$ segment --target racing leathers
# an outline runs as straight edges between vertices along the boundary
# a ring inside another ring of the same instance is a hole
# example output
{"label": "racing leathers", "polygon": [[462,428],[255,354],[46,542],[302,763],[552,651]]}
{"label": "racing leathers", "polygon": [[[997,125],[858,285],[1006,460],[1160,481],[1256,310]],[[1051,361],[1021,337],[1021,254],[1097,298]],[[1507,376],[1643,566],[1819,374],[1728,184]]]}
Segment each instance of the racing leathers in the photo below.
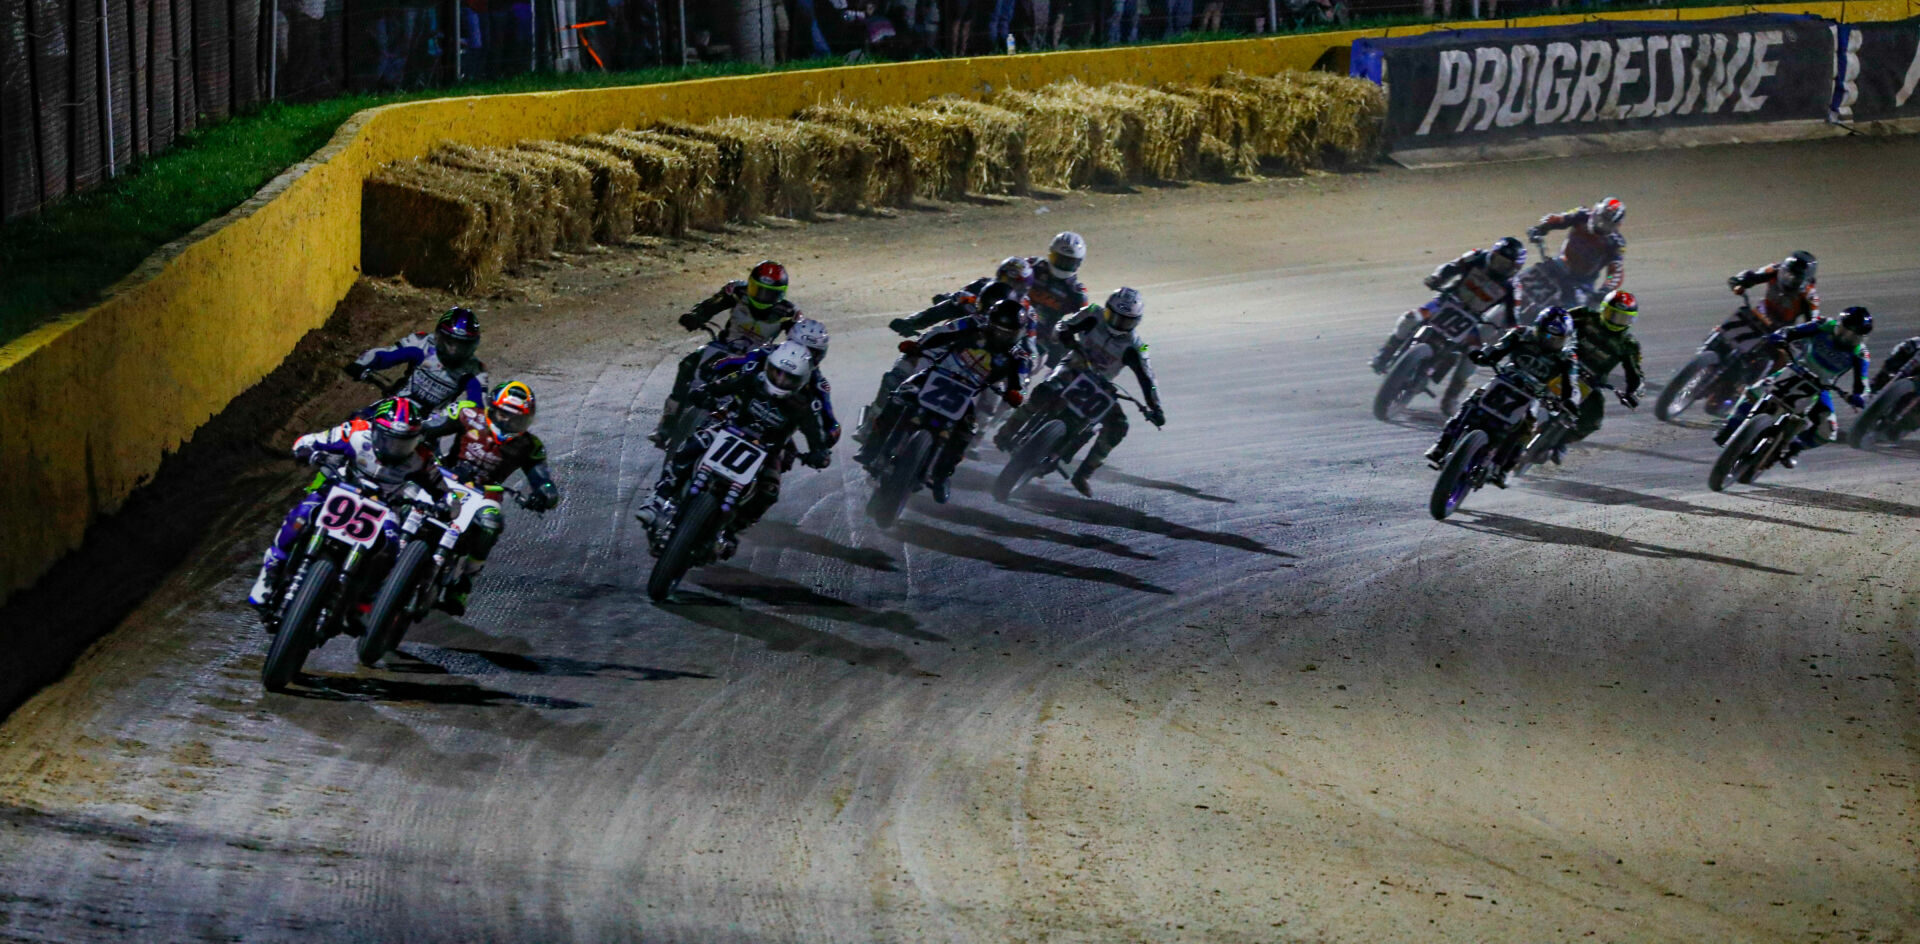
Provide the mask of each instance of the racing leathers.
{"label": "racing leathers", "polygon": [[[351,480],[391,505],[408,484],[417,485],[437,500],[444,500],[449,490],[429,448],[423,444],[399,464],[382,459],[375,447],[374,433],[366,420],[355,418],[329,429],[299,437],[291,449],[295,459],[309,464],[338,463]],[[316,476],[299,502],[286,514],[263,558],[261,571],[248,600],[258,607],[269,603],[278,575],[296,543],[327,496],[324,477]],[[397,537],[398,517],[389,515],[383,525],[389,540]]]}
{"label": "racing leathers", "polygon": [[[822,422],[822,414],[804,388],[792,394],[778,397],[769,393],[761,377],[767,362],[763,359],[741,362],[725,376],[718,376],[691,389],[687,402],[708,410],[712,414],[706,426],[687,438],[664,464],[650,500],[640,517],[650,524],[664,502],[677,500],[685,479],[712,444],[716,428],[730,427],[774,452],[781,451],[797,431],[806,439],[808,451],[802,459],[812,468],[825,468],[830,460],[831,443]],[[740,506],[724,539],[729,542],[756,522],[778,501],[782,462],[764,461],[760,466],[753,495]]]}
{"label": "racing leathers", "polygon": [[[1729,278],[1728,285],[1734,291],[1743,295],[1753,286],[1765,283],[1768,288],[1763,299],[1748,304],[1767,330],[1772,331],[1790,326],[1802,321],[1814,321],[1820,318],[1820,303],[1815,281],[1808,279],[1792,290],[1783,291],[1779,283],[1782,264],[1776,263],[1756,269],[1746,270]],[[1742,316],[1738,315],[1722,326],[1723,330],[1742,322]]]}
{"label": "racing leathers", "polygon": [[[946,374],[974,391],[995,390],[1012,401],[1018,401],[1020,380],[1028,368],[1029,356],[1018,342],[1002,352],[988,346],[986,325],[958,322],[949,329],[930,332],[919,342],[903,342],[903,352],[925,356],[928,365],[899,385],[873,424],[872,431],[854,461],[867,466],[879,459],[893,431],[935,373]],[[940,441],[927,476],[936,500],[945,502],[948,481],[977,433],[977,397],[968,401],[963,414]]]}
{"label": "racing leathers", "polygon": [[[839,442],[842,432],[831,402],[831,385],[816,363],[802,386],[793,396],[804,399],[816,414],[829,448]],[[727,357],[712,363],[707,370],[710,384],[751,368],[758,370],[777,346],[771,344],[756,348],[743,354]],[[783,470],[790,469],[797,452],[790,448],[783,450]]]}
{"label": "racing leathers", "polygon": [[[1112,382],[1123,369],[1131,370],[1144,398],[1144,414],[1156,427],[1164,425],[1165,415],[1148,355],[1148,346],[1135,331],[1118,331],[1110,324],[1100,304],[1091,304],[1079,313],[1059,323],[1056,332],[1057,341],[1070,352],[1064,364],[1034,390],[1032,397],[1020,407],[1003,428],[997,444],[1003,451],[1011,447],[1013,437],[1035,417],[1044,415],[1057,407],[1060,394],[1073,379],[1075,371],[1087,371]],[[1072,478],[1073,485],[1084,494],[1091,494],[1089,478],[1130,431],[1126,412],[1114,408],[1102,421],[1100,432]]]}
{"label": "racing leathers", "polygon": [[[1617,330],[1608,327],[1601,310],[1582,306],[1569,312],[1573,322],[1580,379],[1588,383],[1605,383],[1616,366],[1622,369],[1624,376],[1623,394],[1630,401],[1637,398],[1644,383],[1640,346],[1631,329]],[[1605,411],[1604,390],[1588,389],[1582,396],[1575,425],[1566,439],[1567,445],[1582,440],[1601,428]]]}
{"label": "racing leathers", "polygon": [[[1572,295],[1559,303],[1571,307],[1590,303],[1619,288],[1624,280],[1625,237],[1616,229],[1605,233],[1597,232],[1590,223],[1591,209],[1576,208],[1566,212],[1545,215],[1527,234],[1529,241],[1540,241],[1553,231],[1566,230],[1567,236],[1557,257],[1569,282],[1562,287]],[[1597,287],[1593,284],[1597,278],[1602,280]]]}
{"label": "racing leathers", "polygon": [[[1377,373],[1383,373],[1406,346],[1421,325],[1432,320],[1449,298],[1455,299],[1461,308],[1484,322],[1479,333],[1479,341],[1484,344],[1496,337],[1500,324],[1513,325],[1518,305],[1515,278],[1499,278],[1488,266],[1490,251],[1481,249],[1468,252],[1440,266],[1424,280],[1424,285],[1440,293],[1427,303],[1400,316],[1390,336],[1375,356],[1371,367]],[[1472,362],[1462,359],[1455,369],[1442,403],[1448,407],[1457,400],[1474,368]]]}
{"label": "racing leathers", "polygon": [[974,280],[955,292],[934,296],[930,307],[908,317],[895,319],[889,323],[889,329],[905,336],[914,336],[940,323],[976,314],[978,310],[980,293],[995,281],[994,277],[988,276]]}
{"label": "racing leathers", "polygon": [[423,426],[423,435],[429,443],[451,437],[439,461],[449,480],[449,486],[461,494],[462,503],[479,505],[456,549],[467,556],[465,566],[441,604],[454,616],[463,615],[473,580],[484,570],[489,556],[505,528],[499,488],[516,471],[524,474],[531,493],[522,501],[529,510],[545,510],[558,504],[561,495],[553,480],[542,440],[530,432],[502,440],[483,407],[472,401],[460,401],[433,415]]}
{"label": "racing leathers", "polygon": [[392,396],[408,397],[424,412],[437,411],[459,400],[483,402],[488,385],[488,378],[484,364],[476,357],[469,357],[457,366],[450,367],[443,362],[437,350],[435,336],[429,332],[416,332],[387,347],[369,349],[347,365],[345,372],[354,380],[362,380],[369,372],[405,365],[406,375]]}
{"label": "racing leathers", "polygon": [[[1512,328],[1493,343],[1470,353],[1469,357],[1476,363],[1484,366],[1497,367],[1504,361],[1550,390],[1571,391],[1574,360],[1563,348],[1559,339],[1544,336],[1533,325]],[[1466,424],[1485,392],[1485,386],[1469,396],[1451,416],[1438,439],[1425,455],[1428,460],[1437,464],[1445,458],[1466,428]],[[1529,438],[1532,419],[1530,415],[1524,422],[1528,428],[1517,431],[1507,442],[1523,444]],[[1570,413],[1578,408],[1569,395],[1562,393],[1561,406]]]}
{"label": "racing leathers", "polygon": [[[1774,384],[1790,374],[1794,368],[1787,365],[1787,346],[1798,345],[1801,363],[1827,384],[1837,387],[1841,376],[1851,373],[1853,380],[1849,402],[1857,408],[1863,406],[1868,390],[1869,354],[1863,341],[1846,342],[1839,337],[1839,323],[1836,319],[1824,318],[1775,331],[1767,337],[1767,344],[1774,349],[1775,370],[1748,387],[1721,429],[1714,437],[1716,443],[1724,445]],[[1838,425],[1831,391],[1822,389],[1816,404],[1807,412],[1808,428],[1798,436],[1781,456],[1784,463],[1805,449],[1817,447],[1838,438]]]}
{"label": "racing leathers", "polygon": [[1089,291],[1076,274],[1055,272],[1045,256],[1035,256],[1028,259],[1034,271],[1034,278],[1026,296],[1034,311],[1039,348],[1047,366],[1057,365],[1069,352],[1056,341],[1055,329],[1061,320],[1083,310],[1090,302]]}
{"label": "racing leathers", "polygon": [[[873,402],[867,409],[865,421],[855,435],[855,439],[864,443],[871,434],[875,420],[883,412],[894,391],[907,379],[932,363],[925,351],[937,345],[943,337],[952,333],[982,326],[984,317],[976,308],[961,316],[928,327],[915,341],[916,353],[902,353],[882,377]],[[1026,376],[1042,359],[1039,319],[1029,300],[1022,298],[1024,328],[1018,344],[1027,356],[1022,362],[1021,386],[1025,384]],[[981,408],[991,409],[991,404],[986,401],[987,394],[983,393]]]}
{"label": "racing leathers", "polygon": [[671,427],[702,369],[718,358],[747,351],[776,341],[802,315],[798,308],[784,298],[761,310],[749,302],[747,281],[737,280],[726,284],[712,296],[679,317],[679,323],[689,331],[699,330],[711,319],[724,313],[727,317],[713,341],[681,359],[672,390],[664,405],[659,426],[652,438],[655,444],[664,448]]}

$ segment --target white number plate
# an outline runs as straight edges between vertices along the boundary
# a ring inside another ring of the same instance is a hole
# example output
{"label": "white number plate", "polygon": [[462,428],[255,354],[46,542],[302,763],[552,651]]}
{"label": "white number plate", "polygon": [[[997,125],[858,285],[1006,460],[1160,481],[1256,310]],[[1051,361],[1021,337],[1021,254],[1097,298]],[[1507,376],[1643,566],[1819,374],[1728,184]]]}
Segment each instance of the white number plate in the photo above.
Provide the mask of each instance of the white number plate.
{"label": "white number plate", "polygon": [[755,443],[726,431],[722,430],[715,433],[714,441],[701,461],[717,475],[740,484],[750,483],[767,456],[767,451]]}
{"label": "white number plate", "polygon": [[1508,425],[1519,423],[1534,402],[1534,397],[1521,388],[1497,376],[1485,389],[1479,407]]}
{"label": "white number plate", "polygon": [[335,486],[323,502],[317,522],[327,534],[342,541],[361,547],[371,546],[380,536],[383,524],[389,513],[388,508],[378,501]]}
{"label": "white number plate", "polygon": [[919,403],[923,408],[956,422],[960,421],[967,413],[977,389],[943,372],[935,371],[928,374],[919,392]]}
{"label": "white number plate", "polygon": [[1112,405],[1114,399],[1102,386],[1087,373],[1081,371],[1062,392],[1062,398],[1071,410],[1082,420],[1090,421],[1104,415]]}
{"label": "white number plate", "polygon": [[1449,306],[1435,314],[1431,322],[1433,326],[1455,344],[1466,344],[1476,340],[1481,323],[1479,319],[1459,307]]}

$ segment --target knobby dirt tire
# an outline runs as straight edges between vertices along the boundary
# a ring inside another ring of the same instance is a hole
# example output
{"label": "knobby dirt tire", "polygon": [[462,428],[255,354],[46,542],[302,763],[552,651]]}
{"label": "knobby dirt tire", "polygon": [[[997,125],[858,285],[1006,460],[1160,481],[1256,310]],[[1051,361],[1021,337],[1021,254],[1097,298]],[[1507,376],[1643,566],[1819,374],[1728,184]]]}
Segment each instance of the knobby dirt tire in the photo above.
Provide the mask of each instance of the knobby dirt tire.
{"label": "knobby dirt tire", "polygon": [[310,563],[294,596],[286,607],[262,668],[262,685],[269,692],[284,691],[302,666],[312,647],[314,621],[322,599],[332,588],[335,570],[335,562],[321,556]]}
{"label": "knobby dirt tire", "polygon": [[1654,411],[1657,418],[1665,422],[1673,422],[1691,406],[1711,383],[1713,379],[1707,374],[1718,362],[1718,358],[1710,352],[1698,352],[1665,386],[1654,403]]}
{"label": "knobby dirt tire", "polygon": [[719,498],[712,490],[695,496],[683,506],[674,530],[650,573],[647,589],[650,599],[659,602],[667,600],[679,582],[690,568],[702,541],[711,542],[710,525],[719,512]]}
{"label": "knobby dirt tire", "polygon": [[1791,436],[1783,438],[1780,434],[1785,430],[1785,422],[1777,419],[1764,428],[1753,449],[1739,460],[1736,472],[1737,481],[1742,484],[1751,484],[1768,468],[1773,465],[1778,454],[1790,444]]}
{"label": "knobby dirt tire", "polygon": [[887,468],[887,472],[870,498],[867,507],[868,514],[882,530],[891,527],[903,512],[914,487],[924,473],[933,447],[933,435],[924,428],[914,431],[895,451]]}
{"label": "knobby dirt tire", "polygon": [[1771,422],[1771,416],[1749,416],[1729,439],[1710,471],[1708,483],[1711,490],[1716,492],[1723,491],[1729,477],[1735,477],[1746,455],[1757,442],[1759,437]]}
{"label": "knobby dirt tire", "polygon": [[1430,498],[1430,514],[1437,520],[1444,520],[1457,509],[1471,490],[1470,474],[1475,463],[1488,446],[1489,438],[1485,431],[1476,429],[1464,434],[1448,455]]}
{"label": "knobby dirt tire", "polygon": [[1913,383],[1907,380],[1899,380],[1890,385],[1866,407],[1850,426],[1847,435],[1848,444],[1855,449],[1869,448],[1877,442],[1894,438],[1881,434],[1880,426],[1890,417],[1896,415],[1898,406],[1913,393]]}
{"label": "knobby dirt tire", "polygon": [[1066,424],[1059,419],[1048,420],[1031,434],[1020,439],[1011,458],[995,480],[992,493],[998,502],[1005,503],[1026,483],[1041,473],[1045,463],[1058,458],[1058,451],[1067,434]]}
{"label": "knobby dirt tire", "polygon": [[1412,397],[1419,373],[1433,356],[1432,349],[1423,343],[1414,343],[1394,361],[1373,401],[1373,413],[1376,419],[1390,422]]}
{"label": "knobby dirt tire", "polygon": [[365,629],[357,644],[357,657],[362,665],[372,667],[384,655],[397,646],[411,621],[410,603],[415,594],[415,583],[418,575],[429,559],[433,548],[427,541],[414,540],[403,549],[375,596],[365,623]]}

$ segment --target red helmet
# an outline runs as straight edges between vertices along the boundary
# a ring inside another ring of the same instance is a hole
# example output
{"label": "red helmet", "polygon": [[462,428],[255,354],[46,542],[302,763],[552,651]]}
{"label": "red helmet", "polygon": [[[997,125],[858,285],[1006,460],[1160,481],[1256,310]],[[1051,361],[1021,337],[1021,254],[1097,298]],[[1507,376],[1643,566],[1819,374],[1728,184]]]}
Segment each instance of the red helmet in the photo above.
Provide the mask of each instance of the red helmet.
{"label": "red helmet", "polygon": [[751,307],[764,310],[771,307],[783,299],[788,286],[788,275],[785,267],[774,261],[768,260],[760,263],[752,271],[747,281],[746,298]]}
{"label": "red helmet", "polygon": [[1609,196],[1596,203],[1589,212],[1589,227],[1593,232],[1604,235],[1617,231],[1625,215],[1624,204],[1619,198]]}

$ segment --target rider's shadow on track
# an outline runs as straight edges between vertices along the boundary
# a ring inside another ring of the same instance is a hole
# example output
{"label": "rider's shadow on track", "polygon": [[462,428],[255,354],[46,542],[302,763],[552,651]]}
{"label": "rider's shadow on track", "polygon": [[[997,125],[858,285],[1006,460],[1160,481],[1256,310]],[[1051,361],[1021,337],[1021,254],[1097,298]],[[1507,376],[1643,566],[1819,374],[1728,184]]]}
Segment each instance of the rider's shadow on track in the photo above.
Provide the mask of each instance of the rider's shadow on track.
{"label": "rider's shadow on track", "polygon": [[1137,551],[1126,544],[1089,534],[1079,534],[1014,520],[976,506],[923,503],[913,506],[928,517],[959,525],[970,526],[999,537],[1045,541],[1081,549],[1102,551],[1119,557],[1144,561],[1157,560],[1156,556]]}
{"label": "rider's shadow on track", "polygon": [[1130,474],[1107,467],[1101,474],[1102,479],[1114,481],[1138,487],[1171,492],[1202,501],[1227,504],[1238,504],[1237,500],[1225,496],[1215,495],[1196,487],[1173,482],[1148,478]]}
{"label": "rider's shadow on track", "polygon": [[[1030,486],[1016,497],[1017,502],[1049,517],[1090,525],[1114,527],[1158,535],[1177,540],[1212,544],[1223,547],[1287,559],[1298,559],[1298,555],[1279,549],[1247,536],[1228,532],[1202,530],[1173,522],[1155,515],[1102,500],[1035,489]],[[1263,521],[1262,525],[1290,527],[1289,522]]]}
{"label": "rider's shadow on track", "polygon": [[821,593],[812,588],[787,579],[765,575],[731,565],[716,565],[696,571],[701,587],[726,596],[746,598],[800,616],[814,616],[876,628],[923,642],[947,642],[946,637],[920,628],[918,620],[906,613],[887,610],[874,610]]}
{"label": "rider's shadow on track", "polygon": [[304,672],[296,676],[294,684],[284,694],[297,698],[325,701],[403,703],[457,706],[516,706],[555,710],[569,710],[592,707],[587,703],[549,696],[521,694],[489,688],[470,682],[428,683],[366,675],[344,675]]}
{"label": "rider's shadow on track", "polygon": [[1127,573],[1109,568],[1073,564],[1021,553],[995,541],[975,535],[956,534],[912,520],[902,519],[887,534],[904,543],[940,553],[977,560],[1003,570],[1074,579],[1106,584],[1124,589],[1171,596],[1172,591]]}
{"label": "rider's shadow on track", "polygon": [[1920,520],[1920,507],[1888,500],[1793,486],[1762,482],[1753,484],[1754,492],[1741,492],[1742,496],[1777,504],[1814,508],[1832,511],[1876,514]]}
{"label": "rider's shadow on track", "polygon": [[1798,528],[1825,533],[1846,535],[1855,533],[1842,529],[1823,527],[1789,519],[1750,512],[1699,505],[1682,500],[1651,495],[1615,487],[1557,478],[1553,479],[1528,478],[1522,482],[1530,489],[1549,493],[1569,500],[1607,506],[1629,505],[1653,510]]}
{"label": "rider's shadow on track", "polygon": [[1786,576],[1799,576],[1798,572],[1767,566],[1736,558],[1648,543],[1620,535],[1471,509],[1462,509],[1444,523],[1450,526],[1535,543],[1550,543],[1573,547],[1581,547],[1659,560],[1691,560]]}
{"label": "rider's shadow on track", "polygon": [[525,655],[493,650],[462,647],[408,644],[398,653],[407,661],[396,661],[391,653],[384,668],[389,672],[428,675],[480,676],[502,674],[518,674],[573,678],[619,678],[633,681],[652,682],[686,679],[713,679],[712,675],[645,666],[577,659],[561,656]]}
{"label": "rider's shadow on track", "polygon": [[765,611],[748,610],[730,600],[682,588],[675,591],[672,601],[652,604],[663,612],[714,629],[758,640],[774,652],[796,652],[843,661],[851,665],[870,667],[894,675],[933,677],[937,675],[918,668],[906,653],[896,648],[866,646]]}
{"label": "rider's shadow on track", "polygon": [[833,559],[872,570],[890,573],[899,571],[892,556],[876,548],[859,548],[840,544],[824,536],[804,530],[794,523],[770,518],[756,525],[750,533],[751,544],[812,554]]}

